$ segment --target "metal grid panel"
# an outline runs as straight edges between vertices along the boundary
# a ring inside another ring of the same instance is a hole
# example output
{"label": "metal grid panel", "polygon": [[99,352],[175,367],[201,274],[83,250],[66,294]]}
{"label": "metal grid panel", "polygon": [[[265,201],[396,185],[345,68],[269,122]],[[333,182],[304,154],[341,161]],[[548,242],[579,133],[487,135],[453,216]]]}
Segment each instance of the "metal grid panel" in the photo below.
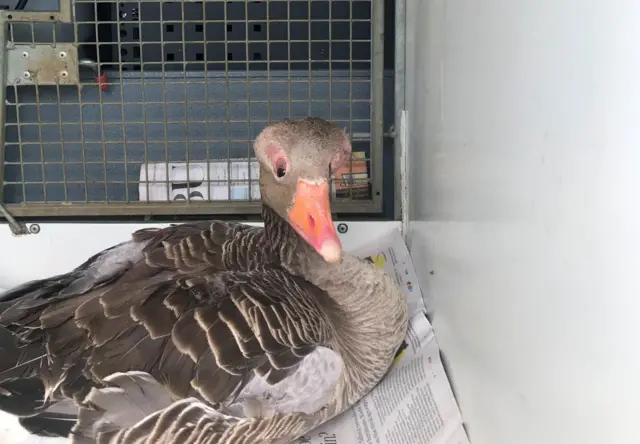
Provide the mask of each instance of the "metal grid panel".
{"label": "metal grid panel", "polygon": [[[258,210],[257,170],[252,151],[252,140],[271,121],[312,115],[329,119],[347,128],[353,139],[353,151],[365,153],[368,180],[345,175],[341,180],[361,181],[364,187],[344,188],[333,207],[340,212],[378,212],[382,197],[382,59],[383,7],[381,1],[302,0],[174,2],[152,0],[113,2],[76,0],[74,23],[15,23],[16,17],[4,14],[10,23],[6,37],[8,44],[1,61],[11,64],[5,71],[5,116],[2,200],[16,216],[252,213]],[[79,62],[80,69],[53,68],[58,61],[43,61],[40,43]],[[79,84],[70,84],[79,72]],[[68,51],[63,43],[73,43]]]}

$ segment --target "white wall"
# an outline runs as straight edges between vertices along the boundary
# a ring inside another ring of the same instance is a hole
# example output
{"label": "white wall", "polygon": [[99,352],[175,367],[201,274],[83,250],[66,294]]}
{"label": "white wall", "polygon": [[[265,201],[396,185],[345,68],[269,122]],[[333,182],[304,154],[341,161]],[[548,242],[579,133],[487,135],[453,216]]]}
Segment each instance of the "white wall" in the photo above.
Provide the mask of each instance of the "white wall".
{"label": "white wall", "polygon": [[453,380],[473,444],[623,444],[640,442],[637,422],[640,415],[639,359],[640,323],[640,204],[640,3],[636,0],[408,0],[408,103],[411,138],[411,245],[416,267],[422,269],[422,284],[433,301],[433,321],[444,355],[450,362]]}

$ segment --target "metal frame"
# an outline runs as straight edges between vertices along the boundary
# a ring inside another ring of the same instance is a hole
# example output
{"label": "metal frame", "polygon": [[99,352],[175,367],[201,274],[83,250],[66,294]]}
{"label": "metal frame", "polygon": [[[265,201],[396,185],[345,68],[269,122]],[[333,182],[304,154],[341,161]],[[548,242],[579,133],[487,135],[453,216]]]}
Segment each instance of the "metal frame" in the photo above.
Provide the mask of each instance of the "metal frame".
{"label": "metal frame", "polygon": [[[36,217],[140,216],[161,215],[207,215],[222,214],[235,215],[259,213],[261,204],[257,201],[224,201],[151,202],[75,203],[45,203],[5,204],[4,206],[12,216],[23,218]],[[372,0],[371,27],[371,133],[370,138],[371,168],[369,172],[369,178],[371,185],[371,198],[363,201],[352,200],[346,201],[337,200],[332,204],[334,212],[352,214],[378,213],[382,211],[383,187],[383,140],[384,136],[383,115],[384,43],[384,0]],[[6,110],[5,106],[8,62],[7,25],[12,22],[73,22],[73,0],[61,0],[59,12],[41,12],[5,11],[0,14],[0,56],[0,104],[0,122],[2,129],[0,136],[0,206],[3,201],[5,130]],[[396,79],[396,101],[398,98],[398,79]]]}
{"label": "metal frame", "polygon": [[406,44],[406,0],[395,0],[395,34],[394,87],[394,156],[395,160],[394,165],[394,173],[396,180],[394,188],[394,219],[406,219],[408,210],[403,202],[404,197],[405,173],[403,166],[407,148],[401,135],[405,123],[403,115],[405,108],[406,80],[405,76],[406,64],[405,56]]}
{"label": "metal frame", "polygon": [[[2,127],[0,130],[0,206],[4,200],[4,174],[5,168],[4,164],[5,156],[5,132],[4,128],[6,119],[6,89],[5,82],[7,69],[6,56],[6,44],[7,24],[4,16],[0,16],[0,42],[2,42],[0,46],[0,126]],[[8,210],[5,209],[3,212],[8,213],[6,219],[10,220],[9,217]]]}

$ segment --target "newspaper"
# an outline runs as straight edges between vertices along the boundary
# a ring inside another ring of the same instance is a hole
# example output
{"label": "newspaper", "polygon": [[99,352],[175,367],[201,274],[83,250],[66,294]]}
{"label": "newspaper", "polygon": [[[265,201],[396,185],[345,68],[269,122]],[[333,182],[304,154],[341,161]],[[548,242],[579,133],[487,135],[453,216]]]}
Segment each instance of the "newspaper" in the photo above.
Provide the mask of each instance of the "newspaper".
{"label": "newspaper", "polygon": [[363,249],[351,252],[368,260],[384,269],[386,273],[395,278],[403,290],[408,302],[410,318],[408,332],[401,351],[386,377],[366,396],[351,409],[297,440],[292,444],[470,444],[463,426],[463,420],[440,358],[439,349],[432,327],[425,315],[426,309],[411,258],[399,230],[395,229],[386,236]]}

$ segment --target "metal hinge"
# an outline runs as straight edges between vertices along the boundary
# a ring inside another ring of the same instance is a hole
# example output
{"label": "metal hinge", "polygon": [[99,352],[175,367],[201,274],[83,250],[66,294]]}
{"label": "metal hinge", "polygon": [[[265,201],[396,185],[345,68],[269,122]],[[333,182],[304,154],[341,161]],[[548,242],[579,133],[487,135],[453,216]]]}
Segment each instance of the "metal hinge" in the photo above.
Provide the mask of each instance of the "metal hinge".
{"label": "metal hinge", "polygon": [[410,210],[409,164],[408,150],[409,148],[409,123],[407,110],[401,110],[398,134],[398,139],[400,143],[400,178],[399,183],[400,187],[401,207],[401,231],[406,244],[409,246],[410,242],[409,236],[410,232],[409,214]]}
{"label": "metal hinge", "polygon": [[393,123],[389,128],[388,132],[386,132],[382,135],[385,137],[394,139],[399,136],[398,135],[395,129],[395,125]]}

